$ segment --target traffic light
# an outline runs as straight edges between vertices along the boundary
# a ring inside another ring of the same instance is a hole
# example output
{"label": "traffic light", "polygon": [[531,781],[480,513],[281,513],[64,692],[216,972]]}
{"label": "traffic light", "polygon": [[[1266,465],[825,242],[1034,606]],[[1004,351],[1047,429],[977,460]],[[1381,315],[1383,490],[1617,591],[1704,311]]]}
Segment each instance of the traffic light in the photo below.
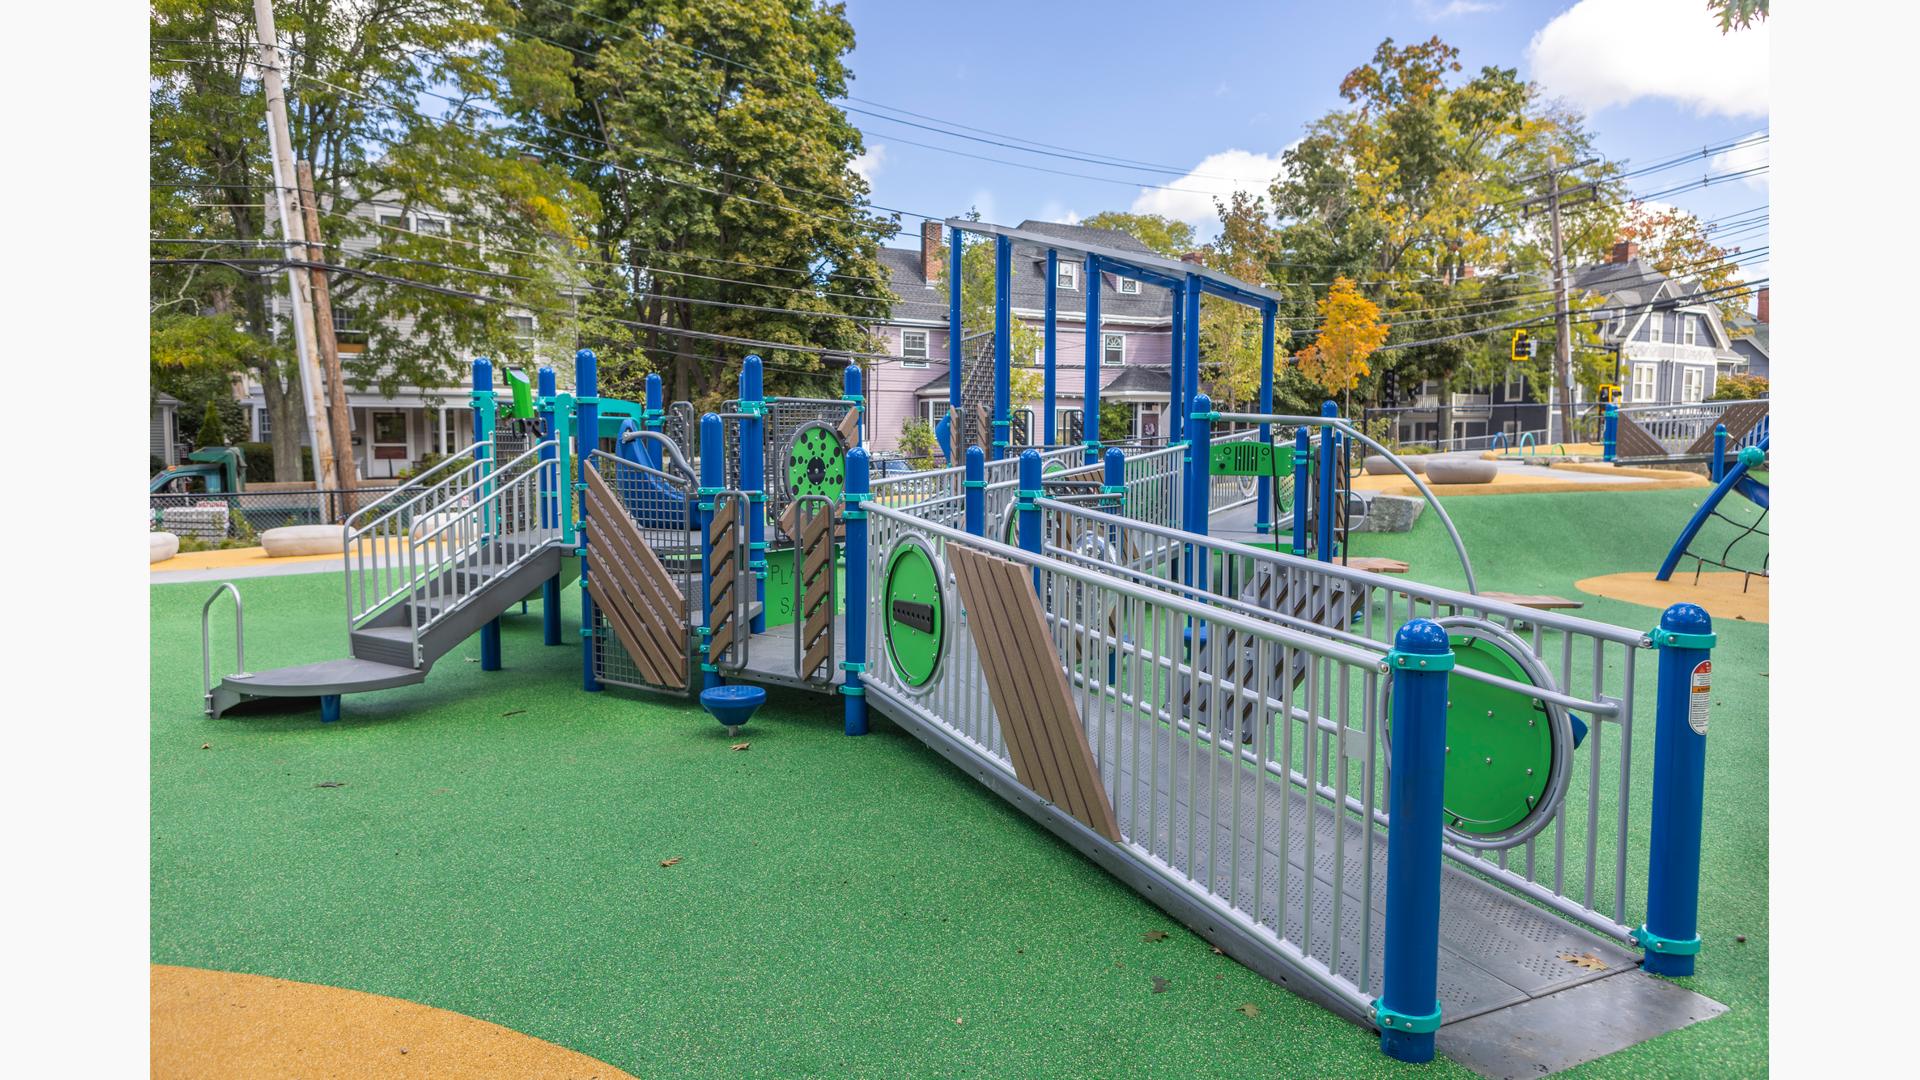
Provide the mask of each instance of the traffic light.
{"label": "traffic light", "polygon": [[1535,344],[1531,339],[1527,330],[1519,329],[1514,332],[1512,342],[1511,355],[1510,360],[1514,362],[1531,359],[1534,355]]}
{"label": "traffic light", "polygon": [[1599,401],[1604,404],[1617,404],[1623,399],[1622,386],[1615,384],[1602,384],[1599,388]]}

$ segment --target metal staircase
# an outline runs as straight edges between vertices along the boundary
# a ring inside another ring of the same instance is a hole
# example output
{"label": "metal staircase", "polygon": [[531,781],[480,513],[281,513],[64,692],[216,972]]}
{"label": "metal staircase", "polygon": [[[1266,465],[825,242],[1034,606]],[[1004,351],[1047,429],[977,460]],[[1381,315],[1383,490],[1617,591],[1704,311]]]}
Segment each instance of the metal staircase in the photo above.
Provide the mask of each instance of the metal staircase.
{"label": "metal staircase", "polygon": [[216,717],[245,702],[263,698],[320,698],[325,716],[336,715],[338,696],[422,682],[435,661],[559,573],[570,541],[559,492],[564,479],[558,444],[550,440],[530,447],[505,462],[495,463],[493,442],[477,443],[348,518],[343,531],[350,654],[347,658],[256,673],[238,672],[206,687],[206,712]]}

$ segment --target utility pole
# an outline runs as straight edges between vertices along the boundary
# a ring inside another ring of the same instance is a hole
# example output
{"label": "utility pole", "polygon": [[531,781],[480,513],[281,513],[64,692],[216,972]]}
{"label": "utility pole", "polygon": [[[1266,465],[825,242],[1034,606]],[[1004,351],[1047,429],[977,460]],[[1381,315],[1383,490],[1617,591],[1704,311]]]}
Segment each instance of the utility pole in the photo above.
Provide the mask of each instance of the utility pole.
{"label": "utility pole", "polygon": [[[302,217],[295,213],[295,174],[283,76],[283,59],[278,49],[271,0],[253,0],[259,51],[258,59],[267,105],[273,184],[287,257],[298,264],[308,260]],[[334,449],[329,429],[324,425],[323,389],[315,353],[315,336],[309,275],[296,265],[288,268],[296,358],[310,437],[316,485],[324,484],[334,467]]]}
{"label": "utility pole", "polygon": [[[334,473],[337,489],[344,493],[353,490],[356,478],[353,460],[348,408],[331,304],[328,272],[318,268],[310,270],[319,356],[328,393],[327,412],[330,441],[335,448],[349,448],[334,455]],[[296,164],[298,188],[310,262],[324,265],[325,257],[311,162],[300,161]]]}
{"label": "utility pole", "polygon": [[[1547,183],[1547,193],[1524,201],[1520,207],[1530,215],[1532,206],[1545,202],[1549,216],[1556,331],[1554,373],[1555,385],[1549,401],[1557,394],[1560,414],[1562,439],[1572,428],[1571,362],[1572,348],[1561,215],[1562,201],[1581,195],[1592,198],[1595,186],[1589,182],[1561,188],[1561,176],[1595,163],[1596,159],[1587,160],[1564,166],[1555,165],[1523,182],[1544,178]],[[1549,441],[1553,441],[1550,422]]]}

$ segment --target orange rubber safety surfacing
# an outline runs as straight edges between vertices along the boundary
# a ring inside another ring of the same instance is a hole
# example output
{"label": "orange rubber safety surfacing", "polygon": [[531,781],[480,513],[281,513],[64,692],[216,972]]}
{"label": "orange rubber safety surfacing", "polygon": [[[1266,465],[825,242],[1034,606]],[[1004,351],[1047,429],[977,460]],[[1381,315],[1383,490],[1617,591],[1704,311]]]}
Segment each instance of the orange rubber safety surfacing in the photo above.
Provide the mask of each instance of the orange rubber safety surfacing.
{"label": "orange rubber safety surfacing", "polygon": [[634,1080],[629,1074],[575,1051],[466,1015],[403,1000],[339,988],[252,975],[154,964],[151,968],[151,1066],[155,1078],[327,1077],[332,1078],[464,1078],[535,1077],[574,1080]]}
{"label": "orange rubber safety surfacing", "polygon": [[1742,590],[1743,574],[1725,571],[1702,572],[1697,585],[1690,571],[1676,570],[1671,580],[1664,582],[1655,581],[1653,572],[1620,573],[1589,578],[1576,582],[1576,588],[1587,593],[1663,610],[1675,602],[1691,602],[1703,607],[1717,620],[1737,620],[1761,623],[1769,622],[1769,578],[1752,576],[1746,590]]}

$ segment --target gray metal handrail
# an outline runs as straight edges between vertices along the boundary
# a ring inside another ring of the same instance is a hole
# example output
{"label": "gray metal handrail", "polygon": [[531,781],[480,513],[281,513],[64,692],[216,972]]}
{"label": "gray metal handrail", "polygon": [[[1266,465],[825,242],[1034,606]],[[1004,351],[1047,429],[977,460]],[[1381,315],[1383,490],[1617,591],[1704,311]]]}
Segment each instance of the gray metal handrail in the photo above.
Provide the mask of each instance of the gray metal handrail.
{"label": "gray metal handrail", "polygon": [[[342,520],[343,527],[351,528],[355,520],[378,509],[383,503],[399,497],[405,492],[418,489],[423,492],[428,486],[438,486],[438,482],[429,483],[436,474],[470,459],[480,446],[491,446],[490,442],[478,442],[448,456],[435,465],[388,492],[381,498],[365,507],[359,508]],[[381,514],[382,518],[390,515],[389,511]],[[407,504],[414,499],[408,498]]]}
{"label": "gray metal handrail", "polygon": [[225,677],[232,678],[250,678],[252,673],[247,672],[244,660],[244,620],[242,599],[237,587],[230,582],[222,582],[203,604],[202,616],[203,700],[207,716],[213,716],[213,706],[210,631],[210,611],[213,604],[223,593],[232,595],[234,608],[235,626],[235,671]]}

